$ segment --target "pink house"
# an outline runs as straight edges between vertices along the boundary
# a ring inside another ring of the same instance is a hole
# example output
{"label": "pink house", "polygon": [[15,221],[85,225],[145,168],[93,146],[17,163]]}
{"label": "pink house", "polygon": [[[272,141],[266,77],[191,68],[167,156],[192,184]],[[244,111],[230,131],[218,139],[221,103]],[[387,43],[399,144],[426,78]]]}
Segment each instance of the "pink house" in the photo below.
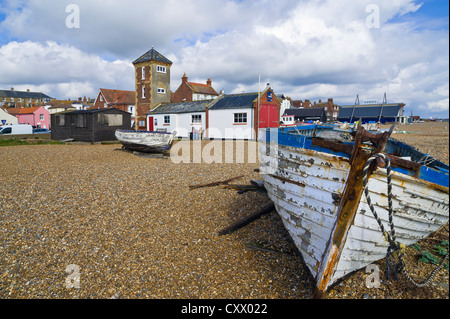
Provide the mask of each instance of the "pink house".
{"label": "pink house", "polygon": [[37,128],[45,128],[50,129],[50,114],[48,110],[41,106],[34,107],[12,108],[8,108],[7,111],[8,113],[17,117],[19,124],[29,124]]}

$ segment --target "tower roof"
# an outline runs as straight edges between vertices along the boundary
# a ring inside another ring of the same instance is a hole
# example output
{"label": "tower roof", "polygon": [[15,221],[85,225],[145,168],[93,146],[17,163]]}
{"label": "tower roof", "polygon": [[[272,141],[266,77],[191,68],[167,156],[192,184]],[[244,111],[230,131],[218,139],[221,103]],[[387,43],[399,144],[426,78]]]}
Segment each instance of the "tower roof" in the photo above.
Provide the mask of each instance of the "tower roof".
{"label": "tower roof", "polygon": [[152,47],[153,48],[134,61],[133,60],[133,64],[136,64],[141,62],[154,61],[161,62],[165,63],[172,64],[172,62],[158,52]]}

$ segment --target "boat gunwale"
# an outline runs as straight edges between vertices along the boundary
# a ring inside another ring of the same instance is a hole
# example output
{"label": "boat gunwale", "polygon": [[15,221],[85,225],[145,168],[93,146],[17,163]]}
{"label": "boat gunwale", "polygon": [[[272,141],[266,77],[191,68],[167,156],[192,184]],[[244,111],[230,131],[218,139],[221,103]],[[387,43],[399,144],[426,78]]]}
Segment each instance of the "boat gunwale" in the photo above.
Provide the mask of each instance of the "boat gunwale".
{"label": "boat gunwale", "polygon": [[[330,125],[319,125],[316,124],[293,127],[267,129],[267,132],[276,130],[278,135],[277,140],[278,145],[295,148],[300,148],[317,152],[331,154],[338,157],[350,159],[354,141],[338,141],[333,139],[316,136],[313,135],[323,130],[352,133],[354,131],[340,129]],[[384,152],[390,160],[392,170],[400,174],[407,176],[412,176],[435,185],[441,190],[449,192],[449,166],[436,159],[433,160],[434,166],[432,167],[421,164],[416,161],[410,160],[391,154]],[[414,153],[415,156],[424,157],[429,155],[419,151],[409,144],[400,141],[389,137],[385,151],[393,145],[406,151]],[[310,141],[307,146],[305,141],[302,142],[303,147],[299,147],[295,145],[291,145],[289,137],[295,136],[306,139]],[[270,142],[270,137],[272,133],[266,134],[266,138],[265,143]],[[433,177],[429,174],[440,177],[438,181],[432,181]],[[288,138],[280,143],[280,136]],[[363,147],[371,145],[366,143],[362,143]],[[328,143],[328,147],[324,146]]]}

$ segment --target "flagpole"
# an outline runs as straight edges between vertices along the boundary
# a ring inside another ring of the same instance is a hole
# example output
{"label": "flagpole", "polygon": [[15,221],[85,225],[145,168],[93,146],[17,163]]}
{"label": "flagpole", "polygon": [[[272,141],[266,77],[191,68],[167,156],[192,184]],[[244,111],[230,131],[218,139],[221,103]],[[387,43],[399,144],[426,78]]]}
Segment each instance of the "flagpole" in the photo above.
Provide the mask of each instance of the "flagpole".
{"label": "flagpole", "polygon": [[259,73],[258,88],[258,93],[257,110],[257,117],[256,134],[256,140],[258,140],[259,136],[259,117],[260,99],[260,75]]}

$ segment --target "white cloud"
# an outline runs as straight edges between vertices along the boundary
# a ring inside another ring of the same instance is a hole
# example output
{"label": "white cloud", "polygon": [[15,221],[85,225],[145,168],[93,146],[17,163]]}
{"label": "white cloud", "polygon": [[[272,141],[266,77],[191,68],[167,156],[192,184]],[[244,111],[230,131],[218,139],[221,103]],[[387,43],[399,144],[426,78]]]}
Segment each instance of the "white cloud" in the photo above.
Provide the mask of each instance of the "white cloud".
{"label": "white cloud", "polygon": [[42,92],[58,98],[74,97],[76,94],[81,96],[97,92],[100,87],[127,89],[134,90],[134,85],[133,79],[134,73],[131,61],[116,60],[112,62],[107,61],[96,55],[86,53],[72,46],[64,44],[61,45],[49,40],[45,44],[30,41],[22,42],[13,41],[0,48],[0,86],[5,87],[13,86],[18,89],[22,87],[47,89]]}

